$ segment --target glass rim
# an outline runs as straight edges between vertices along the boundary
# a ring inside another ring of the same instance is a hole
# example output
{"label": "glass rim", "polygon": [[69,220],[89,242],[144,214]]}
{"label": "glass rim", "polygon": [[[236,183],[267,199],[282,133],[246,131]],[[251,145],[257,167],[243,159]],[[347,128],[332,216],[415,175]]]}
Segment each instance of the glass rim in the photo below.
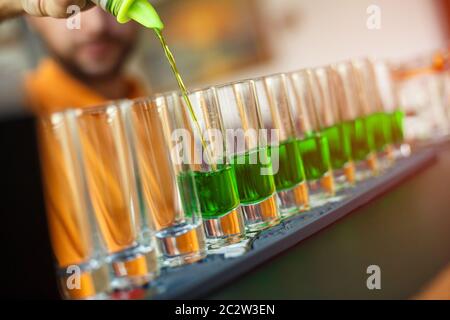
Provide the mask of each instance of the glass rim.
{"label": "glass rim", "polygon": [[265,81],[267,79],[274,78],[278,78],[278,77],[282,78],[284,75],[284,77],[288,77],[289,72],[276,72],[278,73],[274,73],[267,75],[263,76],[254,78],[252,80],[256,82],[257,81]]}
{"label": "glass rim", "polygon": [[119,108],[122,103],[128,100],[129,99],[118,99],[114,100],[110,100],[106,101],[103,103],[99,103],[91,106],[83,107],[68,108],[60,112],[63,113],[74,113],[75,115],[98,112],[106,109],[110,107],[114,107]]}

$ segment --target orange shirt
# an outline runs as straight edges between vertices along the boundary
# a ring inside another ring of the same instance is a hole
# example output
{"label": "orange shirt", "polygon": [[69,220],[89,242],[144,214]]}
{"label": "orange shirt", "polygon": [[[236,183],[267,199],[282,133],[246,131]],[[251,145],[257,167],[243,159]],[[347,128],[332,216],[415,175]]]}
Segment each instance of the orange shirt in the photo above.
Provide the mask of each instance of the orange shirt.
{"label": "orange shirt", "polygon": [[[81,108],[98,105],[109,100],[100,95],[78,80],[73,77],[68,73],[55,61],[51,59],[44,59],[40,64],[36,70],[28,75],[25,80],[25,89],[29,106],[36,114],[46,114],[70,108]],[[129,78],[125,78],[129,87],[127,96],[122,98],[137,98],[145,95],[146,93],[142,86],[135,80]]]}

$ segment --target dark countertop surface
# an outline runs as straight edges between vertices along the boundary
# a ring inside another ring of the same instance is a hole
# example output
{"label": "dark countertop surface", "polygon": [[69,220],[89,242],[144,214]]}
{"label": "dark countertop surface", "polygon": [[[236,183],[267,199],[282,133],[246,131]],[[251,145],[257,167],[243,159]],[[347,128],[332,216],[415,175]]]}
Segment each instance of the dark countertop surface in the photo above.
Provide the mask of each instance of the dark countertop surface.
{"label": "dark countertop surface", "polygon": [[[412,298],[450,262],[450,146],[441,146],[438,161],[374,201],[352,213],[336,223],[316,234],[217,291],[208,297],[214,299],[395,299]],[[381,269],[381,290],[368,290],[366,284],[368,276],[367,267],[371,265],[378,265]]]}

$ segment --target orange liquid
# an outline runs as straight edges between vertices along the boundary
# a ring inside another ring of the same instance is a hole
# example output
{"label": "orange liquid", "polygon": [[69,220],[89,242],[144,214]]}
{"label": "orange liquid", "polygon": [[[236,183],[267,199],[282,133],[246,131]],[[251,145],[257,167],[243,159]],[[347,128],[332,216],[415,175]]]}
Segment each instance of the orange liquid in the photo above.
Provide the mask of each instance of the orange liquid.
{"label": "orange liquid", "polygon": [[48,118],[40,122],[39,133],[42,164],[47,211],[47,216],[51,240],[55,257],[59,267],[64,267],[69,265],[82,263],[87,261],[91,254],[92,246],[88,235],[89,225],[85,215],[85,204],[79,186],[79,181],[76,173],[77,169],[73,165],[73,161],[71,151],[72,146],[67,141],[67,137],[65,125],[61,122],[55,125],[52,124]]}
{"label": "orange liquid", "polygon": [[91,201],[100,230],[108,252],[112,253],[121,251],[135,245],[136,232],[133,220],[138,218],[133,210],[138,211],[138,203],[135,198],[134,181],[131,175],[130,160],[127,153],[123,151],[126,147],[123,127],[117,115],[111,116],[104,111],[82,114],[78,120],[81,144],[84,157],[85,168]]}
{"label": "orange liquid", "polygon": [[172,169],[164,143],[164,134],[159,117],[155,110],[149,110],[142,106],[132,109],[134,119],[134,123],[137,136],[137,153],[141,179],[143,190],[143,196],[151,214],[157,230],[166,229],[182,222],[182,217],[176,214],[183,211],[177,207],[176,199],[173,198],[177,187],[174,183],[174,178],[171,172]]}

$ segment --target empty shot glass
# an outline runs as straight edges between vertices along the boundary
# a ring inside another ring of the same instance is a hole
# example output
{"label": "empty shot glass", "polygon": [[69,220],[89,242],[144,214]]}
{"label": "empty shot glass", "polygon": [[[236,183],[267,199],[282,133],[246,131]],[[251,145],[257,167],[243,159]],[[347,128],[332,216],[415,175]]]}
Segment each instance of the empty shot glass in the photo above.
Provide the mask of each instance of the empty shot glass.
{"label": "empty shot glass", "polygon": [[[249,81],[244,81],[216,87],[216,91],[226,133],[227,156],[235,171],[241,206],[247,230],[251,232],[259,231],[278,224],[280,220],[278,209],[273,167],[267,137],[267,129],[264,129],[261,115],[258,106],[253,83]],[[278,169],[278,164],[275,164],[274,168]]]}
{"label": "empty shot glass", "polygon": [[87,109],[78,109],[71,112],[73,116],[76,142],[79,147],[81,162],[87,183],[89,196],[96,222],[114,274],[114,286],[121,288],[147,284],[159,274],[158,256],[154,239],[154,231],[144,213],[141,209],[135,168],[133,164],[129,143],[126,133],[122,114],[120,108],[114,103]]}
{"label": "empty shot glass", "polygon": [[110,274],[107,262],[107,254],[99,238],[99,232],[94,221],[92,221],[92,210],[88,197],[83,173],[77,158],[74,141],[71,134],[72,130],[66,114],[62,112],[40,117],[38,127],[38,132],[47,218],[51,242],[56,263],[58,282],[62,295],[66,299],[83,299],[106,298],[112,289],[110,285]]}
{"label": "empty shot glass", "polygon": [[263,122],[264,128],[268,129],[269,135],[267,139],[269,143],[273,166],[277,166],[274,176],[280,211],[282,218],[286,218],[305,211],[309,209],[309,193],[305,173],[304,163],[302,159],[300,142],[297,136],[295,126],[290,107],[290,103],[286,91],[286,83],[284,75],[276,75],[253,80],[255,86],[260,112]]}

